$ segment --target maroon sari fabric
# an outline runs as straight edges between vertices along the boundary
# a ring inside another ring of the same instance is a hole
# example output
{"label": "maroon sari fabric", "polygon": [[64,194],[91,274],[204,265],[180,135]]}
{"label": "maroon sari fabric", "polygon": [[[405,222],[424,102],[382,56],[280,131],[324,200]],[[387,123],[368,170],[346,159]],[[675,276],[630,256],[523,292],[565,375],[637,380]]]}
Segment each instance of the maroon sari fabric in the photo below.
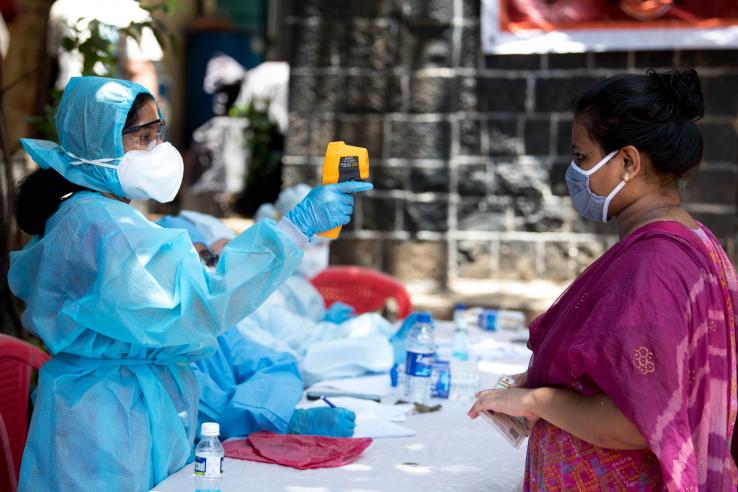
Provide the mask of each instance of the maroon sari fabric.
{"label": "maroon sari fabric", "polygon": [[532,323],[529,344],[534,353],[528,373],[528,387],[554,386],[589,395],[604,392],[639,429],[651,449],[642,451],[602,450],[544,422],[539,422],[530,437],[525,489],[551,490],[572,488],[604,490],[736,491],[738,472],[731,454],[731,442],[737,411],[735,323],[738,300],[738,282],[734,268],[713,235],[704,228],[695,232],[676,222],[657,222],[645,225],[614,246],[580,276],[546,313]]}

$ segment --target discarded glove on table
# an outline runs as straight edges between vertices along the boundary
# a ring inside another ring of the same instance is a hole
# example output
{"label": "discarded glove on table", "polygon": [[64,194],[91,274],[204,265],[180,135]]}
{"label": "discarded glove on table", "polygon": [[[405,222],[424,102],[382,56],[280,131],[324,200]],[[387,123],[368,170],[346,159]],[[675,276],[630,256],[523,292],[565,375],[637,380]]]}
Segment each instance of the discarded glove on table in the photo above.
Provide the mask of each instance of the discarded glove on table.
{"label": "discarded glove on table", "polygon": [[318,468],[338,467],[355,462],[372,442],[372,438],[340,438],[306,435],[287,435],[264,432],[257,432],[249,435],[246,439],[232,440],[223,443],[226,457],[259,462],[276,464],[296,468],[301,470]]}

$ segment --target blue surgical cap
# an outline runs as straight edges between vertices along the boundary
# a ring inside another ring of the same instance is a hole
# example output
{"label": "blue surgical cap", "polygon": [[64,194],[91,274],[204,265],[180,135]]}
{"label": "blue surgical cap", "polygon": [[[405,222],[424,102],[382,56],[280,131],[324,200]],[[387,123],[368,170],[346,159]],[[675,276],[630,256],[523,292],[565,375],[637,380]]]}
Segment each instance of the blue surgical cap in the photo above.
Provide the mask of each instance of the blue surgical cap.
{"label": "blue surgical cap", "polygon": [[186,230],[192,243],[202,243],[209,247],[209,244],[193,222],[182,216],[165,216],[155,222],[161,227],[171,229],[182,229]]}
{"label": "blue surgical cap", "polygon": [[[141,93],[150,93],[146,88],[134,82],[104,77],[85,76],[72,78],[65,88],[55,119],[59,144],[45,140],[20,139],[24,148],[35,162],[42,168],[53,168],[71,182],[97,191],[113,193],[118,196],[124,196],[117,174],[116,169],[87,164],[71,164],[81,158],[85,160],[110,159],[120,159],[123,155],[122,131],[128,114],[137,95]],[[117,160],[108,163],[117,166]]]}

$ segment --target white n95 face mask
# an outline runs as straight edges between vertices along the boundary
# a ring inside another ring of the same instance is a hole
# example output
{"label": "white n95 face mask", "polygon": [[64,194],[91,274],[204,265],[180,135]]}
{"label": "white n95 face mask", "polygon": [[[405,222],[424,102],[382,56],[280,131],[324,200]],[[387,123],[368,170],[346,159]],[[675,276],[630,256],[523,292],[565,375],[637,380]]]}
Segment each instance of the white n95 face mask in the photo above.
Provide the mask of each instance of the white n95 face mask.
{"label": "white n95 face mask", "polygon": [[183,160],[181,154],[168,142],[164,142],[149,150],[134,150],[125,153],[118,166],[117,170],[122,189],[126,196],[132,199],[152,199],[162,203],[171,202],[175,197],[181,185],[183,177]]}
{"label": "white n95 face mask", "polygon": [[132,199],[152,199],[161,203],[171,202],[175,197],[181,185],[183,177],[183,160],[181,154],[167,141],[155,146],[152,150],[133,150],[125,153],[119,161],[118,166],[108,163],[117,159],[84,160],[70,153],[69,154],[78,160],[70,164],[79,165],[84,163],[108,168],[115,169],[125,197]]}

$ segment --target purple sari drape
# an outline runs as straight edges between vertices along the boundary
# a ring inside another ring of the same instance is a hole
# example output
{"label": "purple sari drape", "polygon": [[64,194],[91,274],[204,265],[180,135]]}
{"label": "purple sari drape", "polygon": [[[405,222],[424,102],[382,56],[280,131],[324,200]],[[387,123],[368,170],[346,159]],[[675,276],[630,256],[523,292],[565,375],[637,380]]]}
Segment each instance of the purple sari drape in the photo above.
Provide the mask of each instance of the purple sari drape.
{"label": "purple sari drape", "polygon": [[534,351],[528,375],[528,387],[554,386],[590,395],[602,392],[636,425],[648,443],[649,451],[614,451],[595,447],[540,420],[529,440],[526,489],[550,490],[576,488],[607,490],[736,491],[738,473],[730,450],[737,409],[736,380],[735,310],[738,305],[738,282],[733,266],[714,237],[705,227],[695,232],[676,222],[656,222],[643,226],[618,243],[586,270],[546,313],[531,323],[529,347]]}

